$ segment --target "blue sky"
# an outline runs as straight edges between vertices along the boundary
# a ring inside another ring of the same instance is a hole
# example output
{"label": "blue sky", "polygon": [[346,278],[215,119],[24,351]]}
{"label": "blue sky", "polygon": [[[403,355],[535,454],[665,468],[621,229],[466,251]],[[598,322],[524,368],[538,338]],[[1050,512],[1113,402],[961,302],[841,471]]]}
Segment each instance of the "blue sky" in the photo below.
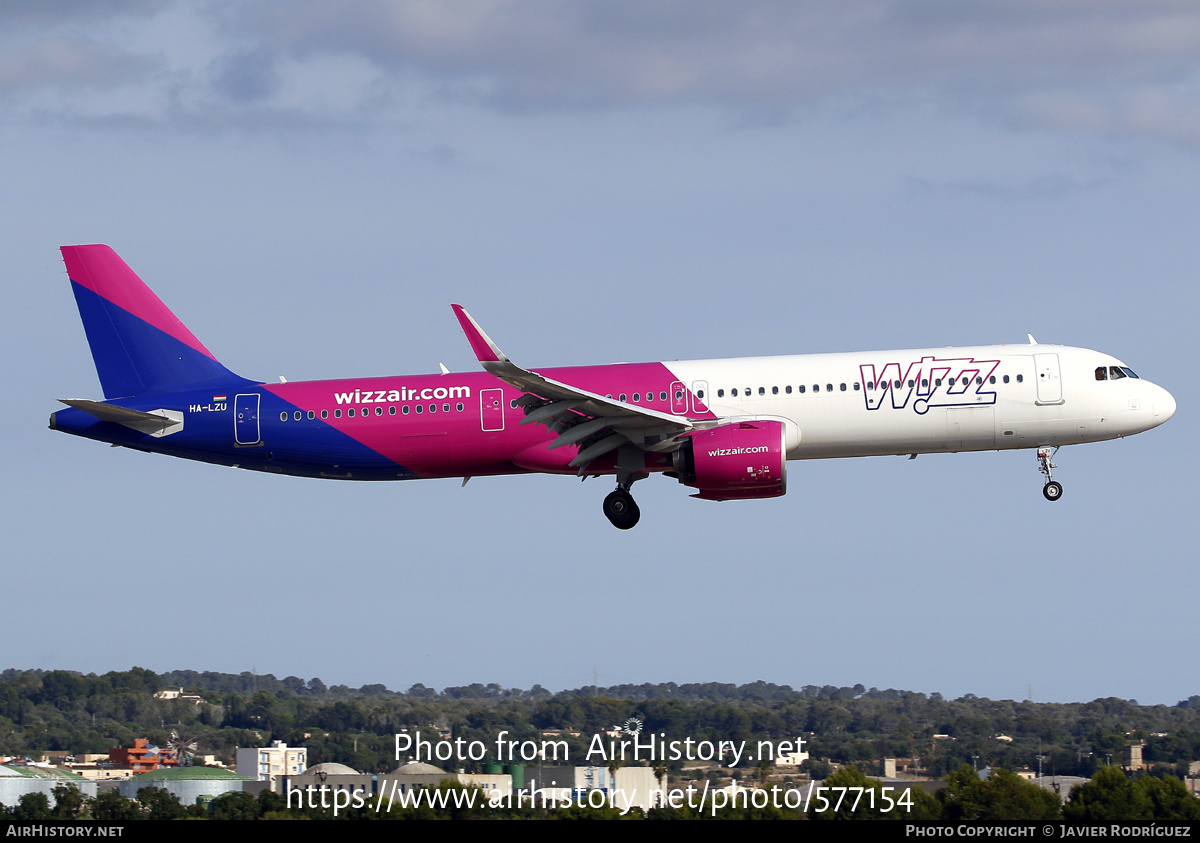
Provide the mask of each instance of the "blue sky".
{"label": "blue sky", "polygon": [[[1115,696],[1168,705],[1196,693],[1197,658],[1186,644],[1200,579],[1189,530],[1195,517],[1196,432],[1183,364],[1194,359],[1200,236],[1200,11],[1187,3],[719,2],[189,3],[112,0],[82,4],[9,3],[0,8],[0,132],[8,411],[1,419],[9,457],[3,480],[6,609],[25,632],[0,646],[0,667],[253,671],[349,684],[546,686],[701,681],[855,685],[1060,701]],[[1037,340],[1102,349],[1173,392],[1180,408],[1169,424],[1140,437],[1060,451],[1061,502],[1045,503],[1033,454],[1019,452],[791,463],[788,496],[767,502],[702,503],[664,477],[637,484],[643,522],[629,534],[612,530],[599,511],[611,483],[539,476],[358,485],[266,476],[111,449],[45,429],[58,398],[101,395],[57,247],[94,241],[112,245],[225,364],[246,377],[302,379],[477,368],[447,304],[461,301],[515,361],[532,366],[994,343]]]}

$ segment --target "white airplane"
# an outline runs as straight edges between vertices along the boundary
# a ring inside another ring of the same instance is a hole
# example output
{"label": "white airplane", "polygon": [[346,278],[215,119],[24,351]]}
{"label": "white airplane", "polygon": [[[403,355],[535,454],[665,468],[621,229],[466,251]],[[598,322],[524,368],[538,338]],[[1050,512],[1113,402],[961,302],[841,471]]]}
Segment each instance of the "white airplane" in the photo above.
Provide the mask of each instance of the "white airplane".
{"label": "white airplane", "polygon": [[692,497],[719,501],[776,497],[785,494],[787,460],[1034,448],[1048,501],[1059,500],[1063,486],[1052,478],[1053,455],[1063,445],[1120,438],[1159,426],[1176,412],[1174,397],[1109,355],[1081,348],[1050,345],[990,346],[646,363],[526,370],[511,362],[459,304],[452,307],[484,371],[272,384],[241,378],[224,367],[107,246],[75,246],[62,248],[106,400],[71,399],[51,417],[50,428],[122,446],[226,465],[299,476],[368,480],[479,476],[538,472],[587,476],[615,475],[617,487],[604,501],[604,513],[618,529],[631,529],[641,517],[629,487],[652,473],[662,473],[696,490]]}

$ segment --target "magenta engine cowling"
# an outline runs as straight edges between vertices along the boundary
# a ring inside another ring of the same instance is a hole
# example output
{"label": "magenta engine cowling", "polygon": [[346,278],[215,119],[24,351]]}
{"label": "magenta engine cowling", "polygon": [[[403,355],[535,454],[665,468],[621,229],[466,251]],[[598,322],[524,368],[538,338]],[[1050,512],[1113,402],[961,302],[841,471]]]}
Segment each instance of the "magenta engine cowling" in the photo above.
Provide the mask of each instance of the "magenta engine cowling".
{"label": "magenta engine cowling", "polygon": [[675,472],[681,483],[699,489],[693,497],[711,500],[757,499],[781,496],[786,493],[786,453],[784,423],[777,421],[737,422],[694,433],[675,456]]}

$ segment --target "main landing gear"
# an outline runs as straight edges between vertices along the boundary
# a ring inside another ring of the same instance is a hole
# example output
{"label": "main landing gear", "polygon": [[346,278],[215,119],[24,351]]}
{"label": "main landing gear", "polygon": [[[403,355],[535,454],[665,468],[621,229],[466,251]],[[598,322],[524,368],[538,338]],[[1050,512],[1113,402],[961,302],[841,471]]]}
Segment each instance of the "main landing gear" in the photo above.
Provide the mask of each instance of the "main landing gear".
{"label": "main landing gear", "polygon": [[603,510],[605,515],[612,524],[619,529],[626,530],[631,528],[637,524],[640,518],[640,510],[632,496],[626,489],[618,488],[606,497],[603,504]]}
{"label": "main landing gear", "polygon": [[1052,462],[1052,458],[1058,450],[1058,446],[1044,446],[1038,448],[1037,456],[1040,472],[1046,477],[1046,482],[1043,488],[1043,496],[1049,501],[1056,501],[1060,499],[1063,492],[1062,485],[1052,479],[1052,469],[1058,467]]}
{"label": "main landing gear", "polygon": [[640,519],[640,510],[629,491],[633,483],[648,476],[645,467],[644,452],[627,443],[618,448],[617,461],[617,488],[606,497],[603,504],[604,514],[615,527],[622,530],[628,530],[635,526]]}

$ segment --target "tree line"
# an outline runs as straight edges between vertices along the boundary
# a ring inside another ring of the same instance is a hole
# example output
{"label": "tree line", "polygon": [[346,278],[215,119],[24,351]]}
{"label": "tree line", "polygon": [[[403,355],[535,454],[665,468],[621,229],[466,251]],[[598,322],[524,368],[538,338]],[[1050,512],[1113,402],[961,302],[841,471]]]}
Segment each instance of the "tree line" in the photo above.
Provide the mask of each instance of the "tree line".
{"label": "tree line", "polygon": [[[200,742],[200,753],[230,760],[236,747],[259,746],[275,739],[308,747],[310,763],[337,761],[369,774],[395,769],[394,733],[442,728],[453,737],[493,744],[499,731],[507,730],[511,740],[537,740],[544,730],[567,730],[572,757],[582,757],[593,734],[636,718],[647,732],[705,740],[781,741],[804,737],[814,768],[823,773],[839,765],[858,764],[870,770],[883,757],[915,758],[931,776],[945,777],[965,764],[1017,770],[1036,766],[1039,754],[1046,774],[1090,776],[1115,763],[1129,743],[1144,743],[1143,758],[1161,772],[1184,776],[1190,761],[1200,759],[1200,710],[1193,698],[1174,706],[1145,706],[1115,697],[1071,704],[1019,702],[966,696],[953,700],[911,691],[825,686],[792,687],[761,682],[738,685],[720,683],[628,685],[549,692],[539,686],[526,690],[479,684],[435,690],[418,684],[401,693],[381,685],[327,686],[319,679],[188,671],[157,673],[137,667],[96,676],[65,671],[7,670],[0,674],[0,755],[32,756],[41,752],[102,753],[140,737],[165,746],[173,728]],[[155,698],[156,691],[180,688],[203,697],[203,704]],[[682,774],[682,763],[674,763],[672,774]]]}

